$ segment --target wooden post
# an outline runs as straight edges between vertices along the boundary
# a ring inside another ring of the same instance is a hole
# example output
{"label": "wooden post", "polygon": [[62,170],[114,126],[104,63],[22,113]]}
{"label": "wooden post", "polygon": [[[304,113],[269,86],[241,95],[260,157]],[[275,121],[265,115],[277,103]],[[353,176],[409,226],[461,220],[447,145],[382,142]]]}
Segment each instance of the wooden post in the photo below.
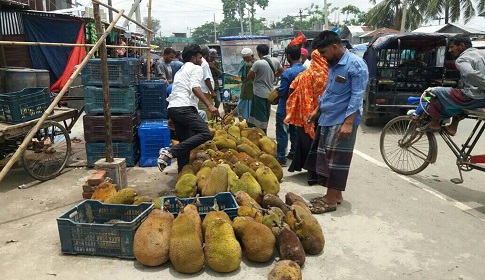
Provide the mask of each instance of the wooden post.
{"label": "wooden post", "polygon": [[[151,47],[150,43],[151,33],[149,32],[147,32],[147,46],[148,48],[146,57],[147,61],[146,63],[147,71],[147,80],[150,80],[151,76],[151,71],[150,73],[151,68],[150,55]],[[151,27],[151,0],[149,0],[148,5],[148,9],[147,28],[150,29]]]}
{"label": "wooden post", "polygon": [[29,143],[32,139],[34,135],[51,113],[57,105],[71,85],[77,76],[85,66],[89,60],[97,50],[101,44],[106,38],[114,27],[117,21],[120,19],[124,12],[124,10],[120,10],[106,30],[95,45],[89,52],[80,64],[76,67],[74,72],[54,100],[46,110],[35,126],[32,129],[26,136],[21,144],[12,157],[3,168],[0,172],[0,182],[2,181],[10,169],[27,147]]}
{"label": "wooden post", "polygon": [[[107,60],[107,52],[106,43],[104,39],[100,46],[101,72],[103,98],[103,105],[105,125],[105,142],[106,158],[106,162],[114,162],[113,158],[112,135],[112,128],[110,106],[109,83],[109,76]],[[98,34],[103,34],[103,29],[99,11],[99,4],[93,1],[93,10],[96,28]]]}

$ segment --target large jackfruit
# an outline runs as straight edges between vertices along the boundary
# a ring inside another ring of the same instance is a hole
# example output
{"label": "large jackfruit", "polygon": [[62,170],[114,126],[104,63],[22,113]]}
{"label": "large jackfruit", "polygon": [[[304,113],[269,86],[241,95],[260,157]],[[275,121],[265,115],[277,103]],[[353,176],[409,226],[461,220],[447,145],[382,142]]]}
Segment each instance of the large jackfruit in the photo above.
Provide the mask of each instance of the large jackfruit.
{"label": "large jackfruit", "polygon": [[136,259],[142,264],[148,266],[158,266],[168,261],[169,259],[170,237],[171,228],[175,217],[170,212],[157,209],[154,209],[136,231],[134,238],[133,252]]}
{"label": "large jackfruit", "polygon": [[204,236],[205,236],[205,232],[208,224],[213,220],[218,219],[222,219],[228,221],[232,226],[232,222],[227,213],[223,211],[219,211],[219,206],[217,200],[218,199],[214,199],[214,204],[212,208],[215,211],[211,211],[207,213],[202,223],[202,231]]}
{"label": "large jackfruit", "polygon": [[258,160],[264,164],[264,165],[269,167],[277,177],[278,181],[281,181],[283,177],[283,170],[281,166],[274,156],[267,154],[261,154],[258,158]]}
{"label": "large jackfruit", "polygon": [[282,260],[278,262],[277,262],[275,266],[270,272],[268,276],[268,280],[302,280],[302,275],[300,266],[295,262],[290,260]]}
{"label": "large jackfruit", "polygon": [[195,196],[195,195],[197,191],[197,176],[192,174],[186,174],[179,178],[179,179],[176,184],[175,189],[175,193],[177,197],[186,198]]}
{"label": "large jackfruit", "polygon": [[313,216],[309,210],[301,206],[296,202],[291,206],[294,210],[286,212],[286,220],[291,229],[296,233],[301,242],[306,253],[313,255],[319,254],[323,250],[325,243],[324,235],[321,227],[317,220]]}
{"label": "large jackfruit", "polygon": [[264,152],[271,155],[276,156],[277,146],[275,141],[271,139],[267,136],[263,136],[262,138],[258,140],[258,147]]}
{"label": "large jackfruit", "polygon": [[205,257],[207,264],[211,269],[217,272],[230,272],[236,270],[240,265],[242,257],[242,250],[240,245],[235,236],[231,223],[226,220],[217,218],[209,222],[205,234],[205,248],[204,246]]}
{"label": "large jackfruit", "polygon": [[248,172],[245,173],[241,175],[239,182],[243,183],[237,186],[241,188],[239,189],[231,189],[231,192],[236,193],[239,191],[244,191],[250,195],[253,199],[258,200],[258,197],[262,194],[262,190],[261,187],[255,178]]}
{"label": "large jackfruit", "polygon": [[227,169],[223,166],[218,166],[214,168],[212,168],[208,178],[209,182],[208,186],[201,190],[201,195],[204,196],[213,196],[220,192],[226,192],[228,188],[228,173]]}
{"label": "large jackfruit", "polygon": [[270,194],[277,195],[280,190],[280,185],[278,180],[270,168],[266,166],[262,166],[256,170],[256,178],[258,182],[262,188],[264,193],[266,194]]}
{"label": "large jackfruit", "polygon": [[132,188],[125,188],[116,193],[105,201],[105,203],[112,204],[133,204],[134,201],[137,194],[136,190]]}
{"label": "large jackfruit", "polygon": [[235,163],[233,170],[237,175],[239,177],[241,177],[244,173],[248,172],[254,177],[256,177],[256,172],[247,165],[241,162],[236,162],[238,163]]}
{"label": "large jackfruit", "polygon": [[236,149],[239,152],[243,152],[250,156],[250,157],[255,158],[258,156],[258,152],[256,152],[253,148],[248,145],[244,143],[237,146]]}
{"label": "large jackfruit", "polygon": [[91,199],[98,200],[101,202],[105,202],[107,199],[116,194],[117,190],[117,185],[115,184],[110,183],[109,181],[106,181],[99,184],[91,197]]}
{"label": "large jackfruit", "polygon": [[[197,206],[201,203],[198,200],[198,196],[196,196],[193,203],[189,204],[184,207],[183,208],[183,212],[189,216],[194,222],[194,225],[198,236],[201,242],[202,244],[203,242],[202,227],[202,221],[199,214]],[[183,204],[182,206],[179,200],[178,202],[180,207],[183,206]]]}
{"label": "large jackfruit", "polygon": [[245,254],[248,260],[256,262],[265,262],[270,260],[273,256],[275,245],[275,237],[269,228],[262,224],[257,222],[253,219],[248,217],[236,217],[233,222],[233,227],[237,236],[241,243]]}

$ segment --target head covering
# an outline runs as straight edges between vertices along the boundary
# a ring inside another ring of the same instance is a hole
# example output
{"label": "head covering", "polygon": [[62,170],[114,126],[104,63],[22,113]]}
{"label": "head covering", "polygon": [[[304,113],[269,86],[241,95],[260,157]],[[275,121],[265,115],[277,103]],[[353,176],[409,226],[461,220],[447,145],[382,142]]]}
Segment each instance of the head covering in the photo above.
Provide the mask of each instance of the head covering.
{"label": "head covering", "polygon": [[218,57],[218,54],[216,49],[212,48],[210,50],[209,48],[209,53],[210,57]]}
{"label": "head covering", "polygon": [[243,48],[241,52],[241,55],[244,57],[253,55],[253,51],[249,48]]}
{"label": "head covering", "polygon": [[308,55],[308,50],[304,48],[301,48],[301,55],[309,56]]}
{"label": "head covering", "polygon": [[296,126],[303,127],[306,133],[313,139],[315,135],[315,127],[314,123],[307,123],[307,117],[318,105],[318,99],[323,93],[326,87],[328,74],[328,62],[320,54],[318,50],[314,50],[311,55],[312,59],[310,66],[308,69],[300,73],[294,80],[289,88],[294,90],[287,99],[287,114],[284,122],[292,124]]}

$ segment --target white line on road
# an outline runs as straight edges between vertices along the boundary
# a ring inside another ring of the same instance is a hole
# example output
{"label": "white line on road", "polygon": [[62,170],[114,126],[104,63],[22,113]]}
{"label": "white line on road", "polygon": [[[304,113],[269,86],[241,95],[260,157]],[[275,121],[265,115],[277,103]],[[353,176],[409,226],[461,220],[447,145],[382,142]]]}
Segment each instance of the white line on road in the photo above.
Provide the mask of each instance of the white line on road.
{"label": "white line on road", "polygon": [[[469,214],[479,219],[484,222],[483,214],[470,207],[465,204],[458,201],[441,193],[439,193],[429,187],[429,186],[409,177],[393,172],[396,176],[423,190],[429,193],[442,200],[449,202],[454,206],[468,214]],[[354,149],[354,153],[359,156],[368,161],[380,167],[384,168],[389,169],[385,163],[381,162],[362,152]]]}

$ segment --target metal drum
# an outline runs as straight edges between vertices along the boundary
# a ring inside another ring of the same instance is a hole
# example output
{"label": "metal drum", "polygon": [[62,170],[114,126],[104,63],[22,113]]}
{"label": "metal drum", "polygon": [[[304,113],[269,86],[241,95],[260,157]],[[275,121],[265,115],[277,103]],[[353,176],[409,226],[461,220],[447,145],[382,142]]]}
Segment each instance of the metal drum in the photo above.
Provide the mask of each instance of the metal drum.
{"label": "metal drum", "polygon": [[45,87],[49,88],[50,86],[50,75],[48,70],[40,69],[32,69],[36,74],[36,87]]}

